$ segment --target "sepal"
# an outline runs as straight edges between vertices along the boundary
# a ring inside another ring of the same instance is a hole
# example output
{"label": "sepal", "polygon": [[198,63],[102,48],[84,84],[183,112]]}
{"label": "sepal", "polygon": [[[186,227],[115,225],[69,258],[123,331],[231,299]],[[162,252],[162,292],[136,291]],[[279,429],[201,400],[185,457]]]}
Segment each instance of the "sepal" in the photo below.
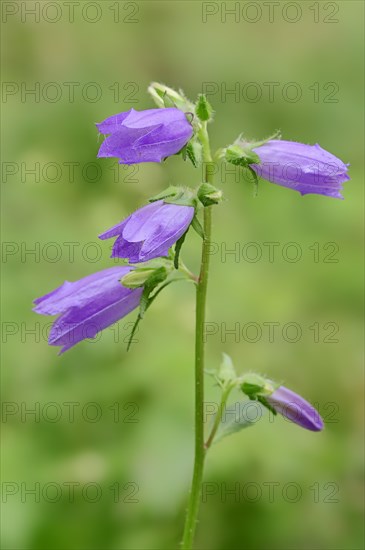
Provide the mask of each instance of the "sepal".
{"label": "sepal", "polygon": [[183,280],[191,280],[191,274],[187,272],[186,268],[181,270],[175,269],[175,254],[171,250],[168,257],[164,258],[163,257],[152,260],[143,265],[139,264],[135,265],[133,271],[134,277],[128,277],[131,272],[124,276],[120,281],[122,285],[132,289],[142,287],[143,291],[140,299],[139,312],[129,337],[127,348],[128,351],[131,344],[135,333],[141,320],[143,319],[145,313],[162,290],[171,283]]}
{"label": "sepal", "polygon": [[202,154],[202,146],[200,142],[194,137],[188,142],[183,151],[183,159],[189,158],[189,159],[195,168],[199,167],[201,165],[203,157]]}
{"label": "sepal", "polygon": [[131,289],[140,287],[145,285],[148,281],[152,282],[152,281],[160,283],[167,278],[168,272],[167,268],[163,266],[157,268],[149,267],[137,267],[126,275],[121,279],[121,283],[126,287]]}
{"label": "sepal", "polygon": [[277,412],[271,404],[267,398],[273,394],[275,390],[277,390],[280,384],[275,382],[260,375],[253,373],[249,373],[242,376],[240,388],[241,388],[242,392],[248,396],[250,400],[254,400],[259,402],[265,407],[269,410],[276,416]]}
{"label": "sepal", "polygon": [[223,150],[222,155],[225,161],[231,164],[246,167],[250,164],[259,164],[260,160],[259,156],[247,147],[236,144],[232,144]]}
{"label": "sepal", "polygon": [[197,191],[197,196],[200,201],[203,205],[205,207],[217,204],[222,201],[223,192],[207,182],[201,184]]}
{"label": "sepal", "polygon": [[260,157],[252,150],[274,139],[281,139],[280,131],[278,131],[269,137],[260,141],[248,141],[243,139],[241,134],[233,143],[220,151],[220,158],[231,164],[243,167],[248,167],[252,164],[260,164]]}
{"label": "sepal", "polygon": [[249,373],[241,376],[241,382],[240,387],[243,393],[244,393],[251,399],[256,399],[260,396],[263,397],[271,395],[279,386],[281,384],[276,384],[275,382],[255,373]]}
{"label": "sepal", "polygon": [[175,107],[185,112],[194,112],[194,107],[193,103],[188,100],[185,96],[182,90],[178,92],[171,88],[163,84],[156,82],[152,82],[147,90],[154,100],[158,107],[162,108],[171,107]]}
{"label": "sepal", "polygon": [[150,198],[148,202],[155,202],[159,200],[163,200],[166,204],[175,204],[185,206],[190,206],[196,209],[198,205],[198,201],[196,196],[196,192],[194,189],[186,187],[169,186],[169,187],[160,193]]}

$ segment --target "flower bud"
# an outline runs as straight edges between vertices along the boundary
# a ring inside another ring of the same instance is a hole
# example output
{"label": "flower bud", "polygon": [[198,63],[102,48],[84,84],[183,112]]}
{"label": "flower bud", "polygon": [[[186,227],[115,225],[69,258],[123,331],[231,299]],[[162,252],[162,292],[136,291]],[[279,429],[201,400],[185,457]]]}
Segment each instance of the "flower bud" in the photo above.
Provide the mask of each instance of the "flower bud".
{"label": "flower bud", "polygon": [[194,108],[193,104],[188,101],[180,90],[179,94],[173,89],[163,84],[155,82],[152,82],[148,88],[147,92],[148,91],[157,105],[161,108],[170,107],[176,107],[181,110],[185,112],[193,112]]}
{"label": "flower bud", "polygon": [[323,429],[323,421],[314,407],[302,397],[283,386],[261,376],[251,373],[243,376],[242,380],[241,389],[250,399],[258,401],[275,414],[280,414],[292,422],[303,428],[313,431],[319,431]]}
{"label": "flower bud", "polygon": [[202,204],[206,207],[221,202],[223,195],[222,191],[216,188],[212,185],[208,183],[202,183],[198,189],[197,194],[198,198]]}
{"label": "flower bud", "polygon": [[209,102],[204,94],[200,94],[197,103],[195,107],[195,111],[199,119],[203,122],[208,122],[212,120],[213,114],[213,109]]}

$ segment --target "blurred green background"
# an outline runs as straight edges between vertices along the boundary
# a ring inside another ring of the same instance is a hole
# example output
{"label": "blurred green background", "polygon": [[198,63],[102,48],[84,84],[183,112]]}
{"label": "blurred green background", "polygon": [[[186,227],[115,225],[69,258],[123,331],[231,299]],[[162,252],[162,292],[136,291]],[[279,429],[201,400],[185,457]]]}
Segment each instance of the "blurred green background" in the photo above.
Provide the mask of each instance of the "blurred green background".
{"label": "blurred green background", "polygon": [[[224,14],[224,2],[175,1],[73,2],[74,16],[67,2],[3,2],[3,175],[2,179],[3,263],[2,295],[3,367],[2,546],[7,549],[177,549],[181,536],[193,457],[193,392],[194,291],[191,285],[176,285],[166,290],[147,315],[128,355],[125,342],[134,314],[93,341],[84,342],[62,356],[45,342],[50,320],[32,313],[32,300],[69,280],[75,280],[110,265],[110,242],[98,242],[97,235],[146,202],[149,197],[173,182],[194,186],[200,181],[200,172],[172,157],[164,165],[150,164],[116,170],[114,159],[95,159],[100,141],[94,123],[120,111],[154,107],[145,90],[153,79],[184,90],[193,100],[209,82],[216,117],[210,130],[213,149],[231,143],[241,132],[250,137],[266,137],[279,127],[285,139],[319,144],[350,164],[351,181],[345,184],[344,201],[300,194],[262,181],[255,199],[251,184],[234,174],[217,173],[216,181],[224,190],[226,201],[214,213],[214,242],[207,319],[217,333],[207,337],[207,367],[217,367],[223,350],[231,355],[238,370],[254,369],[281,381],[317,405],[327,424],[323,434],[309,433],[282,419],[265,420],[216,446],[208,459],[196,547],[203,549],[363,549],[362,512],[363,495],[362,246],[363,222],[363,5],[362,1],[269,3],[253,2],[225,2],[235,15]],[[184,260],[193,269],[198,269],[200,239],[190,233],[184,249]],[[298,323],[301,333],[295,344],[285,332],[286,323]],[[217,390],[208,379],[206,402],[217,400]],[[294,243],[302,258],[291,262],[282,257],[295,254],[286,244]],[[273,342],[269,339],[268,322],[279,322]],[[224,335],[224,322],[228,330],[238,323],[240,336]],[[239,250],[240,257],[224,256],[224,247]],[[265,243],[277,243],[272,262]],[[257,323],[262,333],[247,332],[248,323]],[[240,96],[224,95],[224,90],[238,89]],[[263,254],[254,263],[255,249]]]}

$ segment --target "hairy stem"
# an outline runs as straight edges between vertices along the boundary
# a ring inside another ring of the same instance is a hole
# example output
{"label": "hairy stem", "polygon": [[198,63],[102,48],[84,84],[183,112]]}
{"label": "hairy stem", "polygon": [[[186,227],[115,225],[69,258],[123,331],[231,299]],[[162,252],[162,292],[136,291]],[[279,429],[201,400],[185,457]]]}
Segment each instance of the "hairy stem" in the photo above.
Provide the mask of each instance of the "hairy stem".
{"label": "hairy stem", "polygon": [[[187,550],[192,549],[200,503],[206,448],[204,442],[204,420],[203,416],[204,396],[204,381],[205,347],[203,337],[206,309],[206,300],[209,270],[211,230],[212,218],[211,206],[204,208],[204,237],[202,247],[201,267],[196,292],[196,328],[195,351],[195,455],[193,477],[187,511],[182,545],[182,549]],[[207,130],[205,122],[199,136],[203,146],[203,150],[205,181],[211,183],[212,172],[209,168],[212,161]]]}

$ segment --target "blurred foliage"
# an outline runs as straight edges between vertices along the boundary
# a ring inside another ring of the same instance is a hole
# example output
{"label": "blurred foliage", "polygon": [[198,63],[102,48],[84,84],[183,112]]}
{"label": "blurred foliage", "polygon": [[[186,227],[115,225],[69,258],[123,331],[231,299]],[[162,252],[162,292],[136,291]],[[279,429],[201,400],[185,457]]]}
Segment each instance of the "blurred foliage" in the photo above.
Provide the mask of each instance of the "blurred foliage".
{"label": "blurred foliage", "polygon": [[[217,324],[217,334],[208,336],[208,367],[216,367],[223,350],[232,356],[238,370],[254,369],[277,379],[318,405],[328,425],[322,434],[308,433],[282,419],[268,420],[215,446],[207,462],[205,494],[198,531],[197,549],[363,549],[362,512],[363,414],[361,348],[362,339],[363,121],[363,3],[347,0],[329,4],[338,6],[337,23],[326,23],[324,3],[296,2],[302,13],[299,22],[289,23],[282,15],[286,2],[281,2],[271,23],[265,9],[256,24],[230,15],[222,22],[222,2],[208,3],[219,11],[202,22],[202,1],[95,2],[103,12],[99,22],[87,22],[75,7],[75,23],[70,23],[63,1],[61,19],[54,23],[28,16],[22,23],[21,8],[3,24],[3,82],[31,88],[38,82],[46,97],[53,92],[48,83],[56,83],[63,92],[55,102],[14,93],[3,104],[5,138],[2,145],[3,160],[18,173],[3,178],[3,238],[10,253],[3,257],[3,402],[4,408],[2,479],[13,492],[3,505],[3,547],[9,549],[172,549],[180,539],[193,459],[193,374],[194,292],[191,285],[169,287],[147,314],[129,354],[124,341],[135,315],[119,323],[119,333],[108,329],[94,342],[84,342],[61,357],[45,342],[44,333],[26,334],[27,329],[46,330],[50,320],[32,313],[31,301],[67,280],[74,280],[110,265],[110,242],[98,243],[97,236],[169,184],[197,185],[201,174],[175,157],[162,164],[120,169],[119,183],[114,182],[114,159],[96,159],[99,140],[93,123],[122,110],[153,107],[145,91],[152,79],[183,89],[193,100],[207,83],[215,83],[209,99],[216,113],[210,136],[214,148],[228,145],[243,131],[248,137],[263,138],[280,127],[284,138],[319,144],[350,164],[351,181],[345,185],[343,201],[299,194],[262,181],[257,199],[249,182],[219,171],[215,183],[223,185],[226,201],[215,211],[213,255],[207,321]],[[221,324],[243,327],[258,322],[263,332],[256,343],[229,335],[223,343]],[[184,248],[184,261],[194,269],[198,269],[200,239],[191,233]],[[303,335],[295,345],[281,337],[284,324],[298,322]],[[282,251],[289,242],[296,243],[303,255],[298,262],[283,261]],[[289,82],[299,84],[303,97],[295,103],[283,99],[283,90]],[[136,23],[112,21],[117,4],[123,20],[137,4]],[[335,243],[337,263],[325,263],[326,243]],[[220,93],[237,84],[248,93],[238,98]],[[37,162],[44,171],[37,183],[32,175],[21,176]],[[270,342],[264,323],[280,322],[274,342]],[[325,324],[334,322],[339,328],[334,344],[323,341],[331,331]],[[94,89],[83,87],[93,81],[103,90],[99,101],[89,101]],[[333,88],[325,88],[328,82],[336,84],[336,104],[324,101]],[[207,402],[217,399],[217,389],[208,381]],[[76,82],[74,102],[69,101],[66,82]],[[222,256],[223,246],[230,250],[238,246],[242,256]],[[272,263],[265,242],[279,243]],[[72,182],[65,163],[78,163]],[[268,92],[267,82],[278,83],[273,101]],[[263,95],[258,101],[248,101],[258,85]],[[321,326],[319,341],[314,343],[313,323]],[[39,484],[39,499],[25,491]],[[319,22],[314,21],[314,3],[319,5]],[[314,242],[320,250],[319,262],[314,261]],[[255,250],[262,250],[262,258],[253,263]],[[75,483],[74,498],[69,497],[69,483]],[[33,417],[23,409],[40,408]],[[69,403],[76,403],[72,422]],[[233,487],[239,494],[224,494]],[[116,81],[121,95],[115,99]],[[276,490],[270,498],[269,483]],[[313,100],[319,85],[319,101]]]}

